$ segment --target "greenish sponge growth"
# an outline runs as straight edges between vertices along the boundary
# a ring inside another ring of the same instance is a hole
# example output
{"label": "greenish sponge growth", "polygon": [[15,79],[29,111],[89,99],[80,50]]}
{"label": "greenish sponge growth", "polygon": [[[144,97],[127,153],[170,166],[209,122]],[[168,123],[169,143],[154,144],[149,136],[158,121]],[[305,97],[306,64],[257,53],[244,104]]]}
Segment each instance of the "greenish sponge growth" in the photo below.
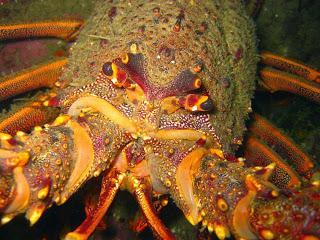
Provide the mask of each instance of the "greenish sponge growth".
{"label": "greenish sponge growth", "polygon": [[91,13],[94,1],[90,0],[39,0],[25,1],[21,0],[17,0],[6,3],[0,7],[0,24],[9,23],[19,23],[36,21],[57,19],[72,18],[77,18],[84,19],[88,17]]}

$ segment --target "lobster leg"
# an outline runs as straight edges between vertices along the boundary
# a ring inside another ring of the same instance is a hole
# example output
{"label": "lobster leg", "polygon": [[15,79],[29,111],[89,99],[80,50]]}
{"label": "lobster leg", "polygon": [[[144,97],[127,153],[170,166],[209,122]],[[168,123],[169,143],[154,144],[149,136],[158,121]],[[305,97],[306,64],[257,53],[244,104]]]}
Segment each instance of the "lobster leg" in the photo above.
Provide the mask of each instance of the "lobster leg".
{"label": "lobster leg", "polygon": [[35,69],[28,69],[20,73],[19,73],[5,77],[3,81],[0,82],[0,101],[2,101],[22,93],[44,87],[52,87],[56,82],[61,74],[62,68],[67,62],[66,58],[65,59],[57,60],[53,62],[46,64],[40,66]]}
{"label": "lobster leg", "polygon": [[146,218],[154,233],[162,239],[175,239],[175,238],[172,234],[164,225],[157,215],[152,203],[150,199],[150,186],[142,181],[134,177],[133,177],[129,179],[132,183],[134,188],[134,194]]}
{"label": "lobster leg", "polygon": [[43,125],[53,120],[57,117],[59,113],[57,109],[49,107],[41,106],[33,106],[37,103],[33,103],[31,106],[27,106],[15,112],[1,122],[0,123],[0,132],[7,133],[11,135],[15,135],[18,131],[29,132],[34,126],[38,126]]}
{"label": "lobster leg", "polygon": [[305,65],[289,59],[284,58],[268,52],[262,52],[261,55],[261,61],[262,63],[280,70],[289,72],[290,73],[295,74],[308,80],[320,83],[320,72]]}
{"label": "lobster leg", "polygon": [[65,240],[78,240],[87,239],[93,232],[102,219],[108,209],[114,198],[123,180],[124,175],[114,168],[109,173],[104,176],[102,183],[99,201],[96,208],[92,212],[88,213],[86,219],[82,223],[75,231],[71,232],[66,235]]}
{"label": "lobster leg", "polygon": [[54,37],[61,38],[65,40],[72,40],[77,36],[79,28],[83,25],[83,21],[79,20],[60,20],[62,21],[57,21],[39,22],[18,24],[8,25],[4,25],[0,26],[0,41],[10,39],[17,39],[35,37]]}
{"label": "lobster leg", "polygon": [[[61,73],[62,67],[66,64],[67,60],[65,59],[61,59],[41,66],[35,69],[29,69],[22,72],[7,77],[2,81],[0,83],[0,101],[5,100],[16,95],[40,88],[45,87],[52,87],[57,81]],[[34,102],[11,114],[6,118],[0,122],[0,132],[5,132],[13,135],[18,131],[30,131],[33,126],[45,124],[57,117],[57,112],[55,109],[46,107],[41,102]]]}
{"label": "lobster leg", "polygon": [[297,77],[293,75],[276,70],[274,69],[266,68],[260,71],[260,75],[262,80],[261,84],[267,89],[272,92],[281,91],[285,91],[293,93],[298,95],[303,96],[311,100],[316,102],[320,102],[320,90],[319,84],[312,82],[305,81],[304,79]]}
{"label": "lobster leg", "polygon": [[269,146],[273,146],[276,152],[283,156],[293,164],[295,169],[299,174],[309,179],[311,174],[311,171],[314,166],[314,164],[309,156],[299,149],[292,140],[260,115],[255,113],[253,116],[253,121],[249,128],[250,131],[259,138],[266,142]]}
{"label": "lobster leg", "polygon": [[[148,222],[145,216],[141,210],[140,210],[135,217],[135,218],[131,223],[131,227],[133,231],[139,233],[143,231],[147,228],[148,224]],[[157,200],[152,199],[153,206],[158,214],[162,209],[164,207],[168,204],[168,196],[166,195],[161,195],[159,199],[155,199]]]}
{"label": "lobster leg", "polygon": [[278,187],[283,188],[299,186],[301,183],[298,174],[286,163],[281,158],[281,157],[265,144],[255,137],[249,135],[247,142],[245,152],[245,158],[248,159],[248,166],[265,166],[273,162],[277,164],[277,166],[274,172],[271,180],[275,183]]}
{"label": "lobster leg", "polygon": [[278,69],[288,71],[286,72],[280,71],[273,68],[265,68],[260,71],[261,85],[271,92],[281,91],[285,91],[293,93],[299,95],[303,96],[311,100],[320,103],[320,74],[318,71],[308,67],[302,64],[272,54],[266,53],[261,53],[262,63],[274,67]]}
{"label": "lobster leg", "polygon": [[129,174],[121,173],[124,171],[119,171],[115,165],[109,173],[105,175],[103,179],[102,184],[99,200],[96,208],[88,213],[86,218],[78,228],[74,231],[69,233],[65,236],[65,240],[86,240],[91,235],[98,225],[107,211],[115,196],[119,188],[125,179],[128,183],[128,190],[132,191],[138,202],[148,223],[149,223],[153,231],[162,239],[175,239],[168,229],[166,228],[158,217],[150,199],[149,194],[151,190],[150,186],[139,179]]}

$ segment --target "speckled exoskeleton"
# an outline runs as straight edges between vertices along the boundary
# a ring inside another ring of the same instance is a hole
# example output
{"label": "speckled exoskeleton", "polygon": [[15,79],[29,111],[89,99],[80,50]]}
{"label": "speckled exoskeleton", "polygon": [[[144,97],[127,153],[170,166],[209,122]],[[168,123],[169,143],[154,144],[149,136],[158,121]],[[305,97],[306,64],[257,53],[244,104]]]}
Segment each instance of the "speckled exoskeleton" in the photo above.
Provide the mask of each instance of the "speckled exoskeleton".
{"label": "speckled exoskeleton", "polygon": [[[25,212],[32,225],[39,219],[44,211],[53,204],[62,205],[88,180],[103,174],[101,191],[98,203],[76,230],[66,235],[65,239],[87,239],[101,220],[119,189],[126,189],[134,195],[155,235],[162,239],[174,239],[173,235],[158,218],[151,201],[152,195],[169,195],[192,225],[201,224],[222,239],[234,236],[238,239],[316,239],[319,232],[319,203],[311,200],[319,199],[318,181],[304,191],[288,189],[284,191],[269,181],[275,167],[275,162],[263,167],[245,167],[242,158],[231,157],[243,138],[245,122],[251,109],[251,100],[255,84],[257,57],[253,24],[247,15],[241,1],[97,1],[93,16],[83,25],[77,22],[41,23],[29,29],[27,25],[13,28],[0,27],[0,37],[5,38],[17,38],[23,36],[55,36],[67,39],[75,38],[74,30],[81,28],[79,35],[71,48],[67,66],[61,61],[45,70],[46,74],[65,65],[61,76],[57,82],[54,77],[55,91],[42,103],[46,107],[59,108],[60,114],[54,121],[41,127],[36,127],[29,135],[19,130],[13,138],[7,134],[1,134],[0,165],[1,172],[0,204],[3,225],[18,214]],[[11,95],[19,86],[12,83],[7,88],[0,85],[0,93]],[[286,179],[282,179],[286,182],[297,183]],[[281,179],[275,182],[281,186]]]}

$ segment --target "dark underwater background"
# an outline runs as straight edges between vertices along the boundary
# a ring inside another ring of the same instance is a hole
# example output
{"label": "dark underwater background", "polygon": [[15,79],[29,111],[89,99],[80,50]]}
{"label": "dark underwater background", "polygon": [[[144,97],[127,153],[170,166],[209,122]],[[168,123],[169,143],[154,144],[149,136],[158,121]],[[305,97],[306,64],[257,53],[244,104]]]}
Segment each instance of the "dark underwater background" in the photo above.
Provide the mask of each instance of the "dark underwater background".
{"label": "dark underwater background", "polygon": [[[265,50],[301,61],[319,70],[320,66],[320,0],[265,0],[260,9],[253,18],[256,23],[258,44],[259,51]],[[278,93],[272,94],[265,92],[257,91],[253,100],[253,110],[261,114],[281,129],[297,143],[299,147],[306,152],[319,164],[320,152],[320,106],[301,97],[286,93]],[[0,229],[0,240],[54,240],[78,226],[85,215],[83,209],[83,197],[88,191],[92,192],[93,185],[97,190],[98,181],[90,182],[68,202],[62,206],[49,209],[34,227],[30,228],[23,216],[18,217]],[[33,19],[45,19],[69,17],[87,18],[92,10],[94,0],[0,0],[0,24],[21,21],[29,21]],[[53,39],[33,39],[35,40],[0,42],[0,76],[14,72],[48,60],[55,57],[66,56],[69,44],[61,40]],[[117,196],[105,219],[106,229],[98,231],[90,238],[95,240],[110,239],[153,239],[152,235],[149,229],[137,235],[129,229],[137,214],[138,206],[129,194],[121,191]],[[168,206],[161,213],[161,217],[167,225],[179,239],[216,239],[212,236],[208,237],[205,233],[198,235],[197,230],[187,222],[180,211],[170,201]],[[0,118],[4,116],[10,108],[14,108],[31,99],[38,92],[32,92],[11,100],[0,103]],[[264,1],[255,1],[259,3]]]}

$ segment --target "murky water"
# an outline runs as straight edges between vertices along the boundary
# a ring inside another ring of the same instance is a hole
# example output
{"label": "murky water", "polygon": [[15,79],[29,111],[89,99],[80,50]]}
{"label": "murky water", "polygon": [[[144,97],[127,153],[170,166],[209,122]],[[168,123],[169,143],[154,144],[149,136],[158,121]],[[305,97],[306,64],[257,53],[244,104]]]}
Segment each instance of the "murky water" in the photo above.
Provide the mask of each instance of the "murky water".
{"label": "murky water", "polygon": [[[304,0],[266,0],[256,19],[260,50],[266,50],[303,61],[320,70],[320,14],[320,1]],[[319,105],[302,98],[283,93],[272,95],[268,93],[257,92],[253,101],[254,110],[266,117],[285,131],[289,135],[307,152],[319,163],[320,153],[320,126],[319,122],[320,116],[320,109]],[[76,227],[84,216],[82,200],[83,194],[79,193],[66,204],[60,207],[54,207],[47,211],[38,223],[34,227],[29,228],[27,221],[22,217],[16,219],[0,229],[0,240],[41,239],[58,239],[60,235],[65,233]],[[82,0],[20,0],[12,1],[0,0],[0,24],[14,22],[48,19],[54,19],[67,17],[86,18],[90,13],[94,1]],[[56,57],[67,55],[68,44],[60,40],[51,39],[37,40],[0,43],[0,74],[7,74]],[[130,229],[130,224],[134,217],[138,208],[136,204],[128,194],[120,193],[106,217],[107,230],[97,232],[93,239],[150,239],[151,235],[150,231],[144,232],[137,237]],[[187,223],[180,211],[171,204],[162,214],[166,224],[182,239],[196,239],[196,230]],[[25,103],[25,98],[29,99],[37,93],[21,95],[15,101],[11,100],[0,103],[0,118],[5,116],[7,110]]]}

